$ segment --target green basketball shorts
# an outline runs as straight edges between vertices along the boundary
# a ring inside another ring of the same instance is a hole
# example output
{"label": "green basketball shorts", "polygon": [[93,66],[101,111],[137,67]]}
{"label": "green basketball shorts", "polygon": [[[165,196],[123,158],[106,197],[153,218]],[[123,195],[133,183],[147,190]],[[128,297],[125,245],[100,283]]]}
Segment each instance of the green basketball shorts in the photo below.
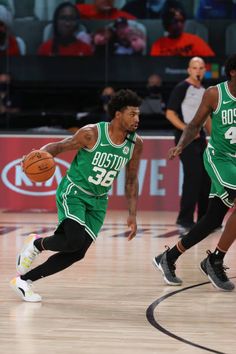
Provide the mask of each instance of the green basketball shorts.
{"label": "green basketball shorts", "polygon": [[204,164],[207,171],[211,179],[211,189],[209,197],[217,196],[229,207],[233,207],[234,203],[232,199],[229,198],[229,193],[227,192],[227,188],[229,189],[236,190],[236,157],[231,156],[217,151],[213,148],[208,145],[204,153]]}
{"label": "green basketball shorts", "polygon": [[68,180],[66,176],[64,176],[57,189],[56,195],[56,199],[58,211],[58,215],[59,225],[64,219],[69,218],[74,220],[85,227],[85,229],[90,236],[95,241],[100,230],[104,222],[105,217],[107,208],[108,200],[107,195],[102,196],[98,197],[91,195],[87,194],[81,190],[72,182]]}

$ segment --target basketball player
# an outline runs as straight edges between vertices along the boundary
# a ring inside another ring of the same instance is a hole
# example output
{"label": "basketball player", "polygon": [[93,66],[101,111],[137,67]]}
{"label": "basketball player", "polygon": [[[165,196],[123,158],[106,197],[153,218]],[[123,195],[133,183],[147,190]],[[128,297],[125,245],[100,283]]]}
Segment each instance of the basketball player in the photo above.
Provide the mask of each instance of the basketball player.
{"label": "basketball player", "polygon": [[[170,285],[182,285],[182,280],[175,275],[175,262],[185,251],[199,242],[209,235],[216,227],[220,225],[229,208],[234,206],[236,195],[236,53],[226,60],[225,67],[225,72],[228,80],[217,85],[209,88],[205,91],[201,104],[193,119],[185,129],[176,147],[169,150],[169,158],[172,159],[181,154],[183,150],[194,138],[210,114],[212,118],[212,131],[210,140],[204,154],[204,159],[205,167],[211,179],[211,189],[209,197],[211,198],[206,215],[200,221],[190,232],[171,249],[167,248],[167,250],[153,259],[154,264],[163,274],[165,282]],[[208,251],[208,256],[200,264],[201,269],[208,277],[215,287],[222,290],[229,291],[234,289],[234,284],[228,279],[223,262],[225,254],[234,241],[236,236],[236,209],[234,209],[227,222],[225,228],[214,252]]]}
{"label": "basketball player", "polygon": [[[57,190],[56,196],[59,224],[53,236],[43,238],[38,235],[32,234],[27,238],[24,246],[18,257],[17,270],[20,275],[10,281],[11,286],[23,300],[31,302],[41,301],[41,296],[33,292],[30,284],[39,279],[56,273],[70,266],[84,257],[86,252],[97,236],[103,224],[107,208],[108,194],[114,180],[118,175],[121,169],[126,165],[126,178],[125,189],[128,202],[129,215],[127,219],[127,224],[130,229],[128,240],[132,240],[136,234],[137,228],[136,215],[138,192],[138,182],[137,178],[139,162],[142,150],[142,140],[136,133],[138,126],[141,100],[132,90],[120,90],[113,96],[108,105],[109,114],[112,119],[110,123],[104,122],[88,125],[78,130],[75,135],[58,142],[50,143],[40,148],[54,155],[71,150],[77,150],[77,153],[66,175],[62,180]],[[57,252],[42,264],[31,270],[31,265],[37,255],[46,250]]]}

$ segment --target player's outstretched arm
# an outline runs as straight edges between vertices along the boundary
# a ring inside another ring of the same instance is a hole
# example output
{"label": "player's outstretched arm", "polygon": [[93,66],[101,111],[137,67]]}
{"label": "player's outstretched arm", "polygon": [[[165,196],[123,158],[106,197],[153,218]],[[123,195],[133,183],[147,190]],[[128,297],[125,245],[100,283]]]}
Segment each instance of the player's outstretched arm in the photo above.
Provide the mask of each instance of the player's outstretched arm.
{"label": "player's outstretched arm", "polygon": [[48,152],[53,156],[55,156],[63,152],[69,151],[72,150],[79,150],[84,147],[88,148],[92,148],[96,142],[98,134],[96,125],[87,125],[81,128],[71,137],[66,138],[58,142],[53,142],[41,147],[41,150],[44,150]]}
{"label": "player's outstretched arm", "polygon": [[126,197],[128,201],[128,205],[129,215],[127,219],[127,225],[131,230],[127,240],[131,240],[135,237],[137,230],[136,212],[137,212],[138,189],[138,172],[139,164],[143,146],[143,140],[138,136],[136,140],[135,146],[132,158],[127,165],[126,170],[126,178],[125,189]]}
{"label": "player's outstretched arm", "polygon": [[204,94],[200,105],[194,117],[190,123],[186,126],[176,147],[170,149],[168,153],[168,158],[173,159],[181,153],[183,149],[195,139],[204,123],[216,108],[218,101],[218,92],[217,87],[211,87],[206,90]]}

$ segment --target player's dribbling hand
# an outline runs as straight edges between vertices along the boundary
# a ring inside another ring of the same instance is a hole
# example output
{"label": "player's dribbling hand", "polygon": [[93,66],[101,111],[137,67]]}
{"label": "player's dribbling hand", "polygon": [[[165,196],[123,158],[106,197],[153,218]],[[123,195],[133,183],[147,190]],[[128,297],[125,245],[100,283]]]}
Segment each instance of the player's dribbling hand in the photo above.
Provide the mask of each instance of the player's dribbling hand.
{"label": "player's dribbling hand", "polygon": [[23,155],[20,163],[22,171],[24,172],[24,161],[27,155]]}
{"label": "player's dribbling hand", "polygon": [[182,147],[177,147],[177,146],[173,148],[171,148],[168,152],[168,158],[169,160],[173,160],[174,158],[182,153]]}
{"label": "player's dribbling hand", "polygon": [[[26,159],[27,155],[23,155],[20,163],[21,164],[21,168],[24,173],[24,160]],[[33,148],[31,151],[32,151],[35,149]]]}
{"label": "player's dribbling hand", "polygon": [[131,230],[128,236],[128,241],[132,240],[136,235],[137,231],[137,226],[136,217],[132,216],[129,216],[127,220],[127,224],[128,226]]}

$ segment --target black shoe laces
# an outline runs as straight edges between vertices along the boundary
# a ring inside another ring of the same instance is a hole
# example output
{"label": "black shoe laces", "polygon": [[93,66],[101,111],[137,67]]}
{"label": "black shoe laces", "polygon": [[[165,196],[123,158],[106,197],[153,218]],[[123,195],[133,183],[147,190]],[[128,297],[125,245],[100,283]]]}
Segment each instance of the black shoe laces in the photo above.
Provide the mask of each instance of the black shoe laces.
{"label": "black shoe laces", "polygon": [[217,261],[213,263],[212,266],[217,276],[221,281],[225,282],[229,281],[229,278],[227,277],[226,270],[229,269],[228,267],[223,264],[223,262],[219,261]]}
{"label": "black shoe laces", "polygon": [[208,249],[207,254],[208,254],[210,258],[210,262],[215,273],[219,280],[223,282],[228,282],[229,280],[228,276],[227,278],[226,270],[230,268],[224,265],[222,260],[219,260],[211,261],[211,256],[212,254]]}
{"label": "black shoe laces", "polygon": [[175,272],[176,268],[175,264],[171,263],[168,262],[168,266],[171,274],[173,277],[177,277],[176,276]]}
{"label": "black shoe laces", "polygon": [[[168,257],[166,258],[167,260],[168,267],[170,272],[173,277],[177,277],[176,276],[175,272],[176,268],[175,264],[168,260]],[[170,249],[170,247],[166,245],[165,244],[166,251],[164,252],[168,252]]]}

